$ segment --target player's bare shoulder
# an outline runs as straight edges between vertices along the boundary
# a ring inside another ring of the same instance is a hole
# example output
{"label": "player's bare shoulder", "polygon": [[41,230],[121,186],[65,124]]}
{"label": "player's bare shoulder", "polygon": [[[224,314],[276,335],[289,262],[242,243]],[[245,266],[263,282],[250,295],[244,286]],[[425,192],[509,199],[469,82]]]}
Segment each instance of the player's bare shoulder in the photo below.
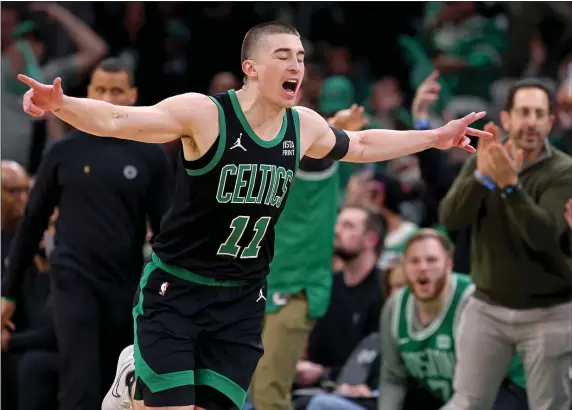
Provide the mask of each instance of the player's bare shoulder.
{"label": "player's bare shoulder", "polygon": [[184,150],[184,155],[187,160],[195,160],[202,156],[212,145],[216,140],[219,133],[219,114],[217,106],[209,97],[203,94],[195,93],[187,93],[172,97],[161,102],[170,113],[175,116],[182,125],[185,132],[181,137]]}
{"label": "player's bare shoulder", "polygon": [[300,124],[301,151],[306,154],[308,150],[316,140],[322,138],[325,134],[329,132],[329,125],[325,119],[315,111],[309,108],[301,106],[294,107],[297,112],[298,112]]}

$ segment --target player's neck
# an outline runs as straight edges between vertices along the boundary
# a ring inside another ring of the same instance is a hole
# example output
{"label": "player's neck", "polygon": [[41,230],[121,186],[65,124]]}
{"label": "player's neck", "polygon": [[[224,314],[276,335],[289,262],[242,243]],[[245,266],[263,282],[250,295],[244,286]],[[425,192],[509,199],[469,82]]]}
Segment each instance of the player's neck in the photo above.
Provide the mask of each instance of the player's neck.
{"label": "player's neck", "polygon": [[448,276],[446,283],[441,292],[438,298],[430,301],[423,301],[416,299],[415,303],[416,307],[417,313],[418,318],[422,325],[425,326],[432,322],[440,313],[444,307],[446,301],[449,295],[450,289],[450,276]]}
{"label": "player's neck", "polygon": [[259,127],[274,120],[281,121],[284,115],[284,108],[270,102],[264,98],[257,88],[255,84],[244,85],[241,90],[237,91],[236,95],[240,104],[242,111],[251,127],[256,130]]}
{"label": "player's neck", "polygon": [[374,252],[365,251],[352,260],[347,262],[346,263],[342,274],[346,285],[351,287],[359,285],[369,274],[376,264],[377,258]]}

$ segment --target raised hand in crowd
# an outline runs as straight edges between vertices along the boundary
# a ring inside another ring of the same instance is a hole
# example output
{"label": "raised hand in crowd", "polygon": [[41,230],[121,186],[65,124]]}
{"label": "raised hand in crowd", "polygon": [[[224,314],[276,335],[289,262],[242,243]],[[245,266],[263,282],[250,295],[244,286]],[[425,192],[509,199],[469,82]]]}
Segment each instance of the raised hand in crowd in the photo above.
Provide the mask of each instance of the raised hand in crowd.
{"label": "raised hand in crowd", "polygon": [[434,71],[421,83],[416,92],[412,105],[412,115],[415,120],[426,120],[429,116],[429,106],[438,100],[441,87],[437,81],[439,77],[439,71]]}
{"label": "raised hand in crowd", "polygon": [[329,125],[333,127],[343,129],[349,131],[357,131],[361,130],[364,126],[368,124],[368,120],[365,116],[365,110],[363,106],[358,106],[357,104],[353,104],[350,108],[338,111],[332,118],[328,119]]}

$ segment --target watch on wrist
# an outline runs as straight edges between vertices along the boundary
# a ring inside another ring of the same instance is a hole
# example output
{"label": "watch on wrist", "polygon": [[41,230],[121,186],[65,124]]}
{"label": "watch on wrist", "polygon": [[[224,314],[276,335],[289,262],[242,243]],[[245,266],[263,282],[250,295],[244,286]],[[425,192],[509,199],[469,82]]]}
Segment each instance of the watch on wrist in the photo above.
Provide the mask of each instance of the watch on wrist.
{"label": "watch on wrist", "polygon": [[520,184],[516,183],[518,184],[510,185],[508,185],[502,188],[501,192],[501,196],[502,198],[506,198],[515,192],[519,189],[520,189]]}

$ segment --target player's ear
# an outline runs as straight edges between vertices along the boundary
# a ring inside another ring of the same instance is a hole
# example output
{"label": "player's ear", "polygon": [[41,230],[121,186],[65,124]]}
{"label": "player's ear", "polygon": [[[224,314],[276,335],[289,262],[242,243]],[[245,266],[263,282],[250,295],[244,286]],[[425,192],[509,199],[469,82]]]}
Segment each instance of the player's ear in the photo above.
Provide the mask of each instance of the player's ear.
{"label": "player's ear", "polygon": [[258,75],[255,62],[252,60],[244,60],[242,64],[242,69],[244,74],[249,78],[257,78]]}

